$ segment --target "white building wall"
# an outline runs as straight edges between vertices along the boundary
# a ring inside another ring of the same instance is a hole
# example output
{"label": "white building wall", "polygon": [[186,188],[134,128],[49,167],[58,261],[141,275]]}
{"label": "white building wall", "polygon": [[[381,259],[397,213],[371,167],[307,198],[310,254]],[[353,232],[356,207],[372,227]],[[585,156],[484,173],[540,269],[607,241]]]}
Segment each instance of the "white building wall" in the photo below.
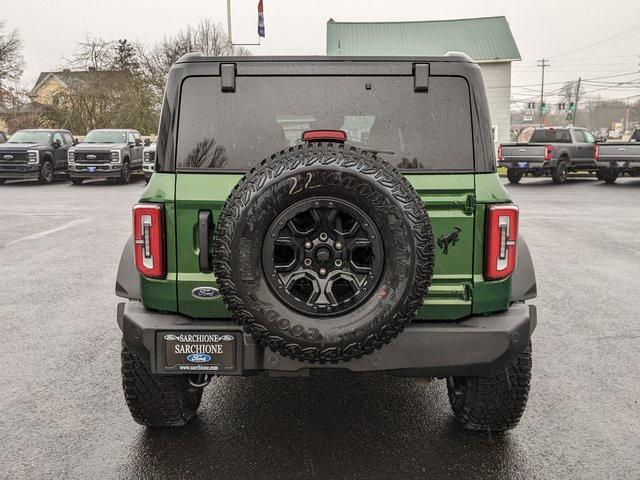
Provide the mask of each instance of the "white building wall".
{"label": "white building wall", "polygon": [[487,94],[492,126],[497,129],[496,135],[494,139],[497,148],[497,144],[510,141],[510,107],[511,85],[511,62],[496,62],[494,63],[481,63],[480,66],[483,73],[484,81]]}

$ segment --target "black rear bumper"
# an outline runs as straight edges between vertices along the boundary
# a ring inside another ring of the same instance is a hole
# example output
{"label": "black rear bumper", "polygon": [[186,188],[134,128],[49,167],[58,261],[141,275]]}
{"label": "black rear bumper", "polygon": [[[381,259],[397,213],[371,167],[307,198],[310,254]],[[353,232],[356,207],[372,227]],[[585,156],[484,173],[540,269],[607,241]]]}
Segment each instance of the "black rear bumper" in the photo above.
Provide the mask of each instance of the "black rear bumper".
{"label": "black rear bumper", "polygon": [[528,345],[531,335],[537,324],[536,307],[523,304],[515,304],[506,312],[489,316],[474,316],[453,322],[414,322],[392,342],[374,353],[352,361],[333,364],[313,364],[287,358],[257,345],[252,337],[246,334],[231,320],[197,320],[181,315],[156,312],[146,309],[139,301],[118,304],[118,323],[129,346],[150,368],[153,373],[163,373],[160,344],[161,340],[160,332],[191,331],[239,332],[243,340],[239,353],[239,366],[235,374],[250,375],[265,371],[283,374],[294,372],[306,373],[310,369],[340,368],[356,372],[381,371],[402,376],[423,377],[470,376],[495,372],[503,368]]}

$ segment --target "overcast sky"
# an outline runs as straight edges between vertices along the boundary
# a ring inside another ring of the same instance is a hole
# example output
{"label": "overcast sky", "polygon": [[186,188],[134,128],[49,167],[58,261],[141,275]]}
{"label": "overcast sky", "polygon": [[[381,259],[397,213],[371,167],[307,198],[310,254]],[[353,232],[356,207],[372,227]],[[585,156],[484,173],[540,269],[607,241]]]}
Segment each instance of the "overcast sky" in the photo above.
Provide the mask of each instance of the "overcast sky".
{"label": "overcast sky", "polygon": [[[637,0],[618,0],[611,2],[588,0],[489,1],[453,0],[431,1],[399,0],[264,0],[266,35],[261,46],[249,48],[256,55],[326,54],[326,22],[331,17],[338,21],[389,21],[446,19],[502,15],[507,17],[523,59],[513,65],[513,96],[521,99],[533,95],[540,78],[540,69],[536,67],[536,60],[543,57],[550,58],[551,66],[547,71],[547,81],[551,83],[549,90],[559,87],[553,83],[579,77],[599,79],[586,84],[585,90],[617,98],[640,94],[640,74],[616,76],[622,74],[640,71],[640,11]],[[24,41],[27,66],[24,77],[25,85],[31,86],[40,71],[55,69],[73,52],[74,45],[86,32],[105,39],[123,38],[151,42],[174,33],[204,17],[209,17],[226,25],[226,0],[11,0],[0,0],[0,18],[7,20],[9,28],[18,28]],[[232,0],[234,42],[256,42],[257,0]],[[596,84],[595,82],[630,82],[636,82],[613,89],[609,83]],[[591,47],[569,55],[564,54],[583,47]]]}

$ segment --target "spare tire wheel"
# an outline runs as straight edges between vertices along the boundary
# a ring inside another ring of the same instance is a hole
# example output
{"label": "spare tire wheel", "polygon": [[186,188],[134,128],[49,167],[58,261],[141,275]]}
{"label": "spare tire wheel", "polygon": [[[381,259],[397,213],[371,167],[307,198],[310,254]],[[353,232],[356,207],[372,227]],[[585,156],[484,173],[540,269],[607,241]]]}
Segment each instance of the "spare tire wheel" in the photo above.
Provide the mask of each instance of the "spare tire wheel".
{"label": "spare tire wheel", "polygon": [[430,220],[423,202],[408,181],[389,164],[374,154],[348,145],[317,142],[295,147],[272,156],[246,174],[234,189],[222,209],[214,240],[214,268],[224,300],[237,322],[261,344],[288,357],[315,362],[335,362],[359,357],[381,347],[395,337],[408,325],[423,302],[433,275],[434,244]]}

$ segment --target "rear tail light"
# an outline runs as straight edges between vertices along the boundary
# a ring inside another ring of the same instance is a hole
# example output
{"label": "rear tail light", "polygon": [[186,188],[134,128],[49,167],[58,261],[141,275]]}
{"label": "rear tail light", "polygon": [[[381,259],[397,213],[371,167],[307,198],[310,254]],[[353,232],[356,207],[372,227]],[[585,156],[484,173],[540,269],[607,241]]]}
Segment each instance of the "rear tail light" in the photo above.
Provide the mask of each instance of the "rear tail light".
{"label": "rear tail light", "polygon": [[594,159],[597,160],[595,161],[600,160],[600,146],[598,145],[595,146],[594,155]]}
{"label": "rear tail light", "polygon": [[503,160],[503,149],[502,145],[499,145],[498,150],[498,160],[501,161]]}
{"label": "rear tail light", "polygon": [[330,141],[345,142],[347,139],[347,132],[340,130],[308,130],[303,132],[302,137],[302,141]]}
{"label": "rear tail light", "polygon": [[152,278],[163,278],[165,274],[164,216],[164,210],[162,205],[156,204],[137,204],[133,210],[133,220],[135,255],[136,268],[142,275]]}
{"label": "rear tail light", "polygon": [[552,160],[553,156],[553,146],[549,145],[545,145],[544,154],[544,160],[547,161]]}
{"label": "rear tail light", "polygon": [[515,268],[516,264],[518,221],[519,214],[518,207],[514,205],[493,205],[488,208],[487,217],[485,270],[484,275],[487,280],[497,280],[506,278],[512,273]]}

